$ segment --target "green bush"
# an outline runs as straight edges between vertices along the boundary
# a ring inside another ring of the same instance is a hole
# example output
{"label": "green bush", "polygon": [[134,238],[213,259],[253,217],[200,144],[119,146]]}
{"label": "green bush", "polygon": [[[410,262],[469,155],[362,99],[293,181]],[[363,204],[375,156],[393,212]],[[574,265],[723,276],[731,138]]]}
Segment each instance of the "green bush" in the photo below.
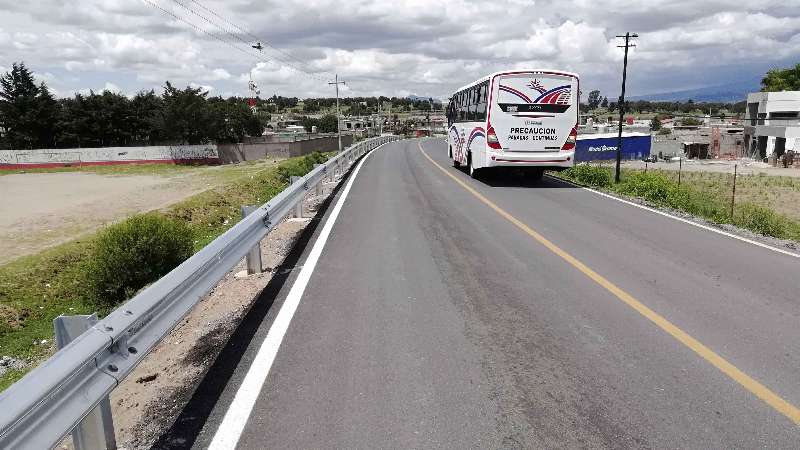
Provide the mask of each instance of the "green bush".
{"label": "green bush", "polygon": [[676,190],[677,185],[665,176],[659,173],[649,172],[636,172],[625,178],[623,182],[615,187],[617,191],[623,194],[633,196],[640,197],[652,203],[665,206],[671,206],[670,197],[677,202],[679,194]]}
{"label": "green bush", "polygon": [[611,185],[612,180],[610,172],[606,169],[600,167],[592,166],[588,164],[578,164],[562,172],[562,175],[580,184],[595,187],[607,187]]}
{"label": "green bush", "polygon": [[789,227],[786,219],[770,209],[751,203],[745,203],[738,206],[733,220],[735,225],[742,227],[763,235],[781,238],[786,237],[786,233]]}
{"label": "green bush", "polygon": [[300,159],[282,164],[278,169],[279,178],[285,183],[289,182],[291,176],[303,176],[313,169],[314,164],[320,164],[324,162],[328,159],[327,156],[320,152],[315,152]]}
{"label": "green bush", "polygon": [[112,225],[100,233],[88,263],[87,275],[90,288],[96,300],[105,305],[113,305],[128,299],[140,289],[157,280],[191,256],[193,251],[193,243],[190,230],[182,223],[155,213],[132,217],[118,224]]}

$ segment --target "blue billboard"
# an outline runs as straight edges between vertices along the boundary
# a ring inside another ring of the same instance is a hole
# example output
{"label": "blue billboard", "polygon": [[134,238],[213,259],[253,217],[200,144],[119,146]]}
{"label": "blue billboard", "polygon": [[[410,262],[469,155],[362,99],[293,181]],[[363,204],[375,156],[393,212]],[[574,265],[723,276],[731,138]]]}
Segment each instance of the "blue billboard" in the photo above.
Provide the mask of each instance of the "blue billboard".
{"label": "blue billboard", "polygon": [[[615,160],[618,143],[618,138],[616,134],[607,133],[593,135],[591,134],[579,135],[577,140],[575,156],[575,161],[580,162],[602,160]],[[623,133],[622,137],[623,142],[621,159],[626,160],[633,160],[642,159],[650,155],[651,147],[651,135],[643,133]]]}

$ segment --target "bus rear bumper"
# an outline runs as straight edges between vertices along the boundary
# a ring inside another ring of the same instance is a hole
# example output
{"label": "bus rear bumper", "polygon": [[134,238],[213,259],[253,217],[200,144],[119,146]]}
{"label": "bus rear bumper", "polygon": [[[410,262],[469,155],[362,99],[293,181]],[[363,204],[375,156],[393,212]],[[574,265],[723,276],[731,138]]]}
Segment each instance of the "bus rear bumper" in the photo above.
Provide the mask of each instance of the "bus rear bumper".
{"label": "bus rear bumper", "polygon": [[534,153],[511,152],[499,154],[488,154],[487,167],[537,167],[559,169],[565,169],[574,166],[574,152],[558,152]]}

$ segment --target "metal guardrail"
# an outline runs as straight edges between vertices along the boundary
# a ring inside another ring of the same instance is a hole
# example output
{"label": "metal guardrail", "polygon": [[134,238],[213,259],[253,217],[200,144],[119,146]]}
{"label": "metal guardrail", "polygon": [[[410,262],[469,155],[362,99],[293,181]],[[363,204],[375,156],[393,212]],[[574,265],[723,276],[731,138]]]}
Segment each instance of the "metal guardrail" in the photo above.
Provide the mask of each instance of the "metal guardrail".
{"label": "metal guardrail", "polygon": [[361,156],[381,145],[400,139],[396,136],[381,136],[354,144],[296,181],[267,203],[247,215],[238,223],[169,273],[88,329],[23,378],[0,394],[0,449],[41,449],[54,447],[89,415],[210,290],[304,199],[307,192],[321,183],[326,176],[341,173]]}

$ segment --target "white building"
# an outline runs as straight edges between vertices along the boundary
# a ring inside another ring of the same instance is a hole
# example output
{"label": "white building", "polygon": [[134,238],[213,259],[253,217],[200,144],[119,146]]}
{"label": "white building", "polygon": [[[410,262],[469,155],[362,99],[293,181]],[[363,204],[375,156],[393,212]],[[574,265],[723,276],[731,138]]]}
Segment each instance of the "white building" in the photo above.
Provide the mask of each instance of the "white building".
{"label": "white building", "polygon": [[766,92],[750,93],[747,98],[744,133],[744,142],[745,154],[757,159],[762,159],[774,155],[779,157],[789,150],[800,151],[800,91],[785,91],[781,92]]}

